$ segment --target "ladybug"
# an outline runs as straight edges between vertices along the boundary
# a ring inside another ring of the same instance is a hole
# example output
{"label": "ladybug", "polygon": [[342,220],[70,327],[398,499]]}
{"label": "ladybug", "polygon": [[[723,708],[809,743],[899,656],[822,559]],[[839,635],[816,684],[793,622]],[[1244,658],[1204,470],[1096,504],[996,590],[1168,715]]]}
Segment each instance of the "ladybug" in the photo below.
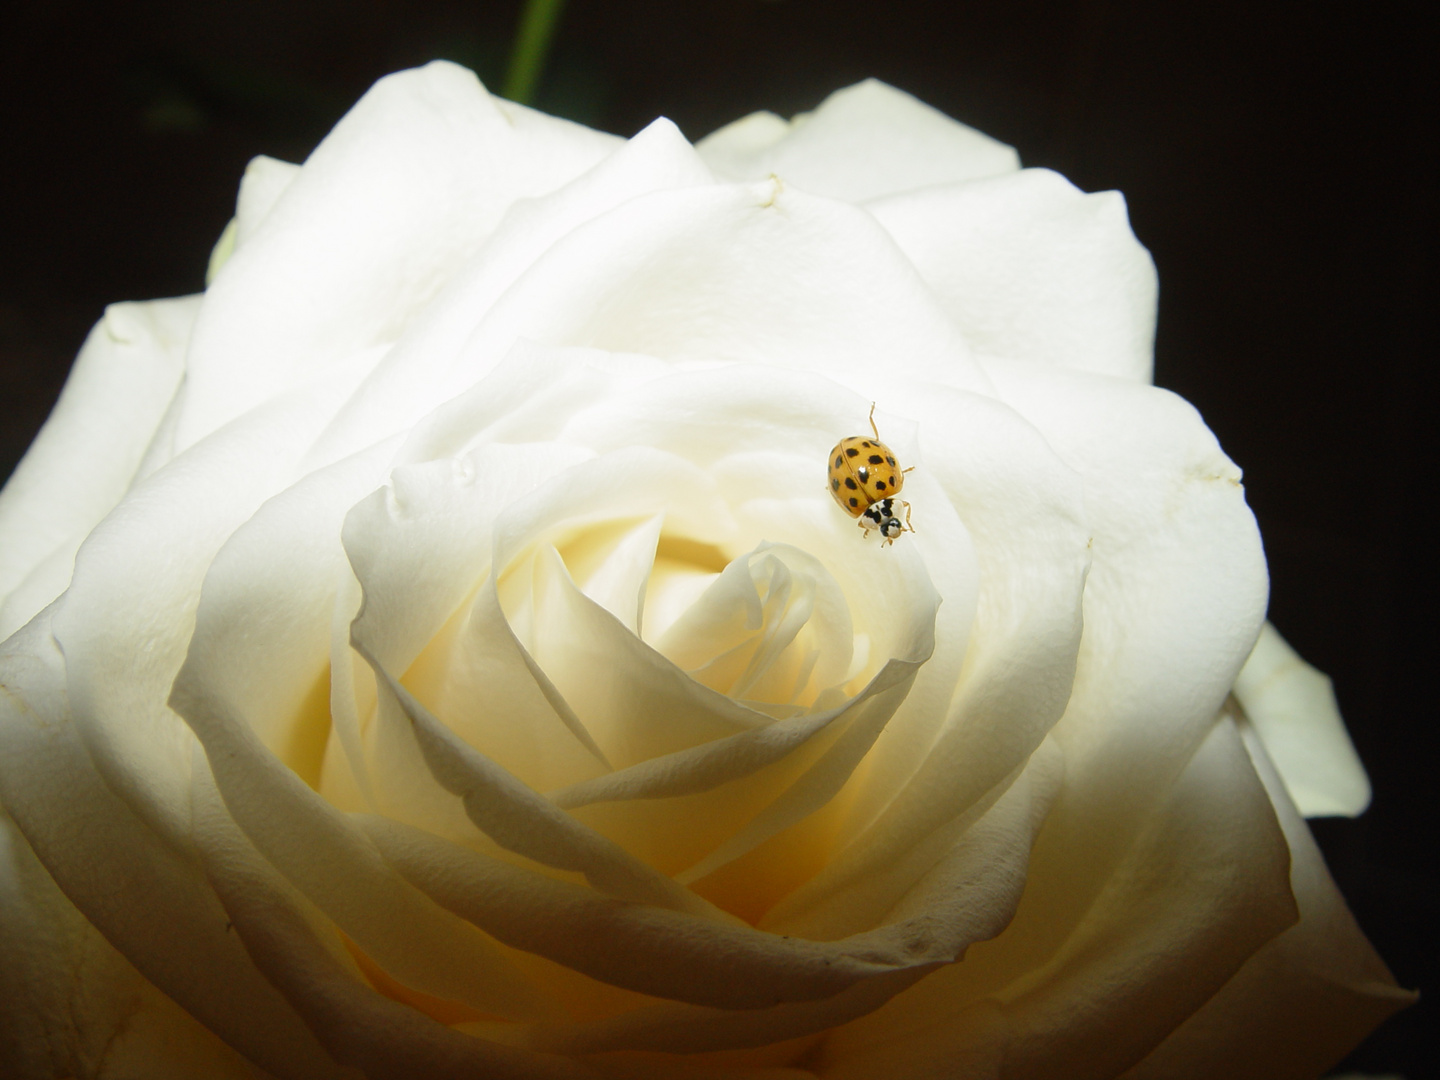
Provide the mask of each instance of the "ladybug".
{"label": "ladybug", "polygon": [[910,505],[894,497],[903,487],[905,473],[912,470],[899,467],[893,451],[880,441],[873,416],[876,405],[872,402],[869,421],[875,438],[855,436],[844,438],[830,452],[828,464],[828,481],[831,494],[846,513],[855,518],[868,536],[871,529],[879,529],[884,540],[882,547],[890,544],[905,531],[915,532],[910,522]]}

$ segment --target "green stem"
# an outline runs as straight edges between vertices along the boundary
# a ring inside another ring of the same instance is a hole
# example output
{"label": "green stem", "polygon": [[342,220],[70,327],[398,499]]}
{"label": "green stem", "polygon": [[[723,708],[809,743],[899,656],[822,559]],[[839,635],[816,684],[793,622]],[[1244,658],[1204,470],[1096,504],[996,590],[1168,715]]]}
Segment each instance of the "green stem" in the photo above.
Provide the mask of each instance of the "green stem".
{"label": "green stem", "polygon": [[540,77],[556,26],[559,20],[564,0],[525,0],[520,24],[502,91],[504,97],[522,104],[530,104]]}

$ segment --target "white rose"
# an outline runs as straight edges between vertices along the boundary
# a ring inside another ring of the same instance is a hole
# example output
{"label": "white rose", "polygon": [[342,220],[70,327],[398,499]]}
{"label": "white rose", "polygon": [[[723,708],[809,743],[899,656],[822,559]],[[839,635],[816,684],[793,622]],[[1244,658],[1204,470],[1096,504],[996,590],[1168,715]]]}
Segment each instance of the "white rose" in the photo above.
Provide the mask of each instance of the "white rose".
{"label": "white rose", "polygon": [[[204,296],[111,307],[86,344],[55,413],[0,498],[0,798],[8,812],[0,922],[0,1049],[8,1076],[915,1078],[1313,1076],[1406,1000],[1347,914],[1288,795],[1354,813],[1367,795],[1338,719],[1275,637],[1235,684],[1261,628],[1268,584],[1260,542],[1234,467],[1189,405],[1149,384],[1156,283],[1117,194],[1088,195],[897,91],[872,81],[839,93],[805,118],[747,117],[692,147],[663,119],[627,143],[489,97],[468,71],[438,63],[381,81],[301,167],[256,159]],[[902,461],[914,529],[888,547],[861,532],[825,489],[826,453],[841,437],[865,433],[872,400],[880,435]],[[1279,750],[1280,780],[1244,711]]]}

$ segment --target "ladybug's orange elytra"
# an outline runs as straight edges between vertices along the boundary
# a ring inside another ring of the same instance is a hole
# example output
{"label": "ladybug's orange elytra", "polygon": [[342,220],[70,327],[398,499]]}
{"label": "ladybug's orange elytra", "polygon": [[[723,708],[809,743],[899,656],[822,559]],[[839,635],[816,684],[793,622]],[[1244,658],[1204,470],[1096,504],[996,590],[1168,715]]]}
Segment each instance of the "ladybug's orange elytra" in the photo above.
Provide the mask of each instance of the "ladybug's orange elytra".
{"label": "ladybug's orange elytra", "polygon": [[[871,404],[870,416],[873,438],[854,436],[841,439],[830,452],[827,471],[828,488],[835,500],[851,517],[859,519],[867,534],[871,528],[879,528],[888,545],[904,531],[914,531],[909,521],[909,504],[894,498],[903,487],[906,470],[899,465],[893,451],[880,440],[874,418],[875,403]],[[901,507],[905,508],[903,525],[897,511]]]}

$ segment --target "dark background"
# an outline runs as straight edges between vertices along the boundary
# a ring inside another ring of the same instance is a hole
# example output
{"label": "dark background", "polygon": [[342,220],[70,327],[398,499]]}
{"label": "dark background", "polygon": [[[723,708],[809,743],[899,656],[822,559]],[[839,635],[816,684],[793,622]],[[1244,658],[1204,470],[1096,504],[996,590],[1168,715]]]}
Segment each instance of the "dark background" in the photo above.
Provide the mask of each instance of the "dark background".
{"label": "dark background", "polygon": [[[1426,1032],[1437,1020],[1436,757],[1433,752],[1436,582],[1434,540],[1423,524],[1435,489],[1432,290],[1436,247],[1434,73],[1440,53],[1416,2],[1351,5],[1224,0],[1196,5],[1098,0],[880,3],[874,0],[570,0],[536,104],[626,136],[663,112],[693,139],[755,108],[790,114],[863,77],[875,75],[1019,149],[1025,164],[1056,168],[1085,190],[1122,189],[1138,236],[1154,254],[1162,281],[1156,381],[1194,401],[1244,472],[1272,565],[1272,619],[1305,657],[1330,674],[1377,795],[1359,821],[1319,820],[1313,827],[1357,916],[1402,983],[1432,996],[1384,1025],[1344,1066],[1417,1080],[1440,1073]],[[208,251],[229,217],[243,164],[258,152],[298,161],[377,76],[442,55],[469,64],[498,89],[520,4],[415,0],[156,0],[134,3],[30,2],[0,18],[0,475],[7,475],[49,410],[76,349],[108,301],[184,294],[201,288]]]}

